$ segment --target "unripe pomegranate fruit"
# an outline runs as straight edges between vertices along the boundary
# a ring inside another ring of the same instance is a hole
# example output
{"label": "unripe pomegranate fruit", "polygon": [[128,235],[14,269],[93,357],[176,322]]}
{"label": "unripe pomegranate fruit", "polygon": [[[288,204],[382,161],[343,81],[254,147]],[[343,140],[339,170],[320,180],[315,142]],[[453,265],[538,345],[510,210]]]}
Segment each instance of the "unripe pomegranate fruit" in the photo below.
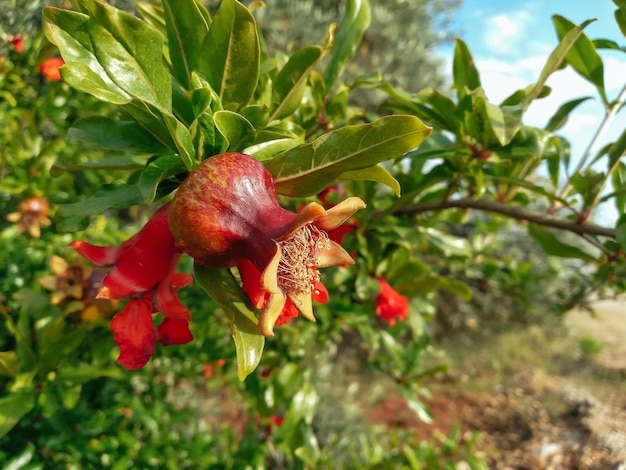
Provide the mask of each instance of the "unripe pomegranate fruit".
{"label": "unripe pomegranate fruit", "polygon": [[311,301],[314,286],[319,280],[318,268],[354,262],[340,245],[330,240],[326,232],[339,226],[355,212],[366,206],[362,200],[355,197],[349,198],[327,211],[319,203],[309,203],[295,213],[282,208],[277,201],[274,181],[268,170],[253,157],[239,153],[225,153],[208,159],[189,174],[176,193],[169,208],[169,225],[177,246],[195,259],[197,263],[222,268],[237,266],[248,259],[261,274],[261,289],[270,294],[259,320],[259,328],[264,335],[272,335],[273,327],[288,298],[306,318],[314,320]]}

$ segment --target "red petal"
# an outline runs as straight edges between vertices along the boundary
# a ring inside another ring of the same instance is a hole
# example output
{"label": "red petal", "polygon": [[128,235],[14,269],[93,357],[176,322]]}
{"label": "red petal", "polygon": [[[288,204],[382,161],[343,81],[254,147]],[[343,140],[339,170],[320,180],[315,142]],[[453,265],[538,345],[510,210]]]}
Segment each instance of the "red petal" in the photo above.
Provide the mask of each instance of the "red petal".
{"label": "red petal", "polygon": [[103,282],[111,298],[125,298],[150,290],[165,279],[169,277],[175,269],[181,254],[176,250],[173,237],[168,227],[167,216],[168,204],[159,209],[140,231],[121,245],[119,249],[119,254],[114,266]]}
{"label": "red petal", "polygon": [[408,315],[408,298],[400,294],[391,287],[382,277],[378,277],[377,279],[380,285],[381,289],[376,301],[376,314],[381,318],[388,322],[392,327],[396,322],[396,320],[404,320]]}
{"label": "red petal", "polygon": [[97,266],[112,266],[117,260],[120,254],[120,250],[119,247],[113,246],[105,246],[107,247],[92,245],[81,240],[77,240],[67,245],[79,253],[84,258],[91,263]]}
{"label": "red petal", "polygon": [[128,369],[136,370],[142,367],[147,363],[151,356],[154,349],[157,336],[157,332],[154,328],[152,318],[153,308],[150,303],[142,299],[133,299],[125,306],[123,310],[114,316],[111,322],[110,327],[114,335],[114,339],[120,350],[120,354],[118,359],[118,363]]}
{"label": "red petal", "polygon": [[329,300],[329,294],[326,288],[321,282],[317,281],[314,284],[311,297],[315,302],[323,304],[327,303]]}
{"label": "red petal", "polygon": [[175,318],[170,318],[166,317],[161,323],[158,328],[159,340],[165,346],[171,345],[184,344],[191,342],[193,340],[193,336],[189,328],[189,323],[187,320]]}
{"label": "red petal", "polygon": [[289,323],[292,318],[297,318],[299,313],[296,307],[290,299],[287,299],[282,311],[276,321],[274,326],[280,326]]}
{"label": "red petal", "polygon": [[249,298],[251,302],[255,307],[260,309],[264,307],[267,299],[267,294],[261,287],[261,274],[251,261],[245,259],[237,265],[238,270],[240,274],[242,282],[242,288]]}
{"label": "red petal", "polygon": [[157,288],[154,297],[154,305],[157,311],[164,314],[168,317],[189,320],[190,316],[189,310],[182,304],[174,288],[170,284],[168,279],[160,283]]}

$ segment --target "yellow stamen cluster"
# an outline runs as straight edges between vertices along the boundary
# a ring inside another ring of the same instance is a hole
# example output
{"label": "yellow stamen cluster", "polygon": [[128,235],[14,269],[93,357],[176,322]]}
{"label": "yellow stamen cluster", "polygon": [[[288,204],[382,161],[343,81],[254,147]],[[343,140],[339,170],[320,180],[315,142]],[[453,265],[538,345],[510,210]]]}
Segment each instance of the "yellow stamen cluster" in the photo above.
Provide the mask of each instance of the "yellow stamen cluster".
{"label": "yellow stamen cluster", "polygon": [[319,274],[317,269],[319,252],[324,249],[330,250],[330,242],[327,234],[312,224],[306,224],[291,237],[279,242],[282,253],[278,266],[278,284],[282,291],[288,294],[310,294],[314,283],[319,281]]}

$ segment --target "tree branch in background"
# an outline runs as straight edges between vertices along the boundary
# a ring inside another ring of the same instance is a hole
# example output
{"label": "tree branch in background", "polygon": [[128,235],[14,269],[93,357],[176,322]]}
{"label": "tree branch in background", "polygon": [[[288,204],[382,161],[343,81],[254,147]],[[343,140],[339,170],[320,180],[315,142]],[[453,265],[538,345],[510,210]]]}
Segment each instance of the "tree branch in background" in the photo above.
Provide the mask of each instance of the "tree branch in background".
{"label": "tree branch in background", "polygon": [[473,209],[500,214],[516,219],[534,223],[540,225],[569,231],[577,234],[596,235],[616,239],[616,233],[614,229],[586,223],[582,224],[578,222],[567,220],[543,213],[526,209],[521,207],[506,205],[494,200],[486,199],[482,199],[460,198],[405,206],[399,213],[411,215],[415,215],[426,212],[436,211],[453,208],[468,209]]}

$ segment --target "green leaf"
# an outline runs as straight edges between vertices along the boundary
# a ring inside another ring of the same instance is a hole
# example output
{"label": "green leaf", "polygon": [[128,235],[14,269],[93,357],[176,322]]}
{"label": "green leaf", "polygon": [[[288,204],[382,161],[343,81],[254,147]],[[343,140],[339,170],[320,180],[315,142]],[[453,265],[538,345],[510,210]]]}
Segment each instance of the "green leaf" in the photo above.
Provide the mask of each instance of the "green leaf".
{"label": "green leaf", "polygon": [[196,158],[196,151],[194,145],[193,138],[188,128],[174,116],[169,114],[164,113],[163,117],[170,134],[173,139],[179,155],[187,169],[190,170],[194,169],[197,165],[199,163]]}
{"label": "green leaf", "polygon": [[240,3],[233,0],[223,0],[213,20],[202,46],[204,60],[198,64],[198,69],[206,78],[211,86],[221,98],[223,107],[230,110],[237,110],[246,105],[252,96],[256,87],[260,71],[260,44],[255,21],[250,11]]}
{"label": "green leaf", "polygon": [[556,48],[552,51],[541,72],[537,82],[527,94],[523,104],[528,105],[542,94],[546,82],[551,74],[560,68],[569,51],[583,33],[583,29],[594,20],[587,20],[579,26],[574,27],[564,34]]}
{"label": "green leaf", "polygon": [[202,44],[210,27],[206,20],[207,15],[200,12],[204,7],[195,0],[163,0],[170,59],[172,63],[173,75],[186,89],[190,90],[191,73],[198,69],[199,61],[203,54]]}
{"label": "green leaf", "polygon": [[70,367],[64,366],[60,368],[58,375],[58,380],[70,383],[85,383],[102,377],[106,377],[119,380],[123,379],[124,375],[120,368],[102,368],[92,365],[84,364],[78,367]]}
{"label": "green leaf", "polygon": [[161,33],[164,37],[167,36],[165,13],[162,5],[159,5],[145,1],[135,2],[136,7],[139,14],[146,22]]}
{"label": "green leaf", "polygon": [[565,125],[570,114],[574,109],[587,100],[591,99],[591,97],[584,97],[569,101],[560,106],[556,113],[551,117],[548,123],[545,127],[545,130],[552,132],[555,132],[559,129],[564,125]]}
{"label": "green leaf", "polygon": [[19,421],[22,417],[32,410],[35,405],[35,393],[32,391],[26,392],[14,393],[0,399],[0,438],[8,433]]}
{"label": "green leaf", "polygon": [[73,232],[84,230],[89,224],[89,216],[96,214],[103,214],[106,210],[114,208],[117,209],[124,208],[129,206],[143,203],[143,198],[137,185],[116,185],[112,184],[104,186],[89,198],[79,202],[59,206],[55,216],[55,220],[57,228],[60,232]]}
{"label": "green leaf", "polygon": [[597,261],[595,257],[584,251],[580,248],[572,245],[567,244],[561,241],[552,233],[543,227],[535,224],[528,224],[528,231],[531,236],[542,248],[548,255],[569,258],[576,258],[592,262]]}
{"label": "green leaf", "polygon": [[455,41],[455,49],[453,61],[453,67],[454,87],[457,91],[459,97],[464,96],[481,86],[480,77],[478,71],[475,66],[473,58],[466,43],[457,38]]}
{"label": "green leaf", "polygon": [[272,96],[272,111],[270,120],[279,119],[289,116],[297,110],[300,105],[303,95],[306,89],[307,79],[309,73],[322,56],[323,49],[315,46],[307,46],[294,53],[273,81]]}
{"label": "green leaf", "polygon": [[335,82],[342,74],[347,64],[351,59],[362,39],[364,33],[370,25],[370,9],[369,0],[347,0],[346,9],[343,17],[340,22],[341,26],[335,36],[328,63],[324,71],[323,75],[326,91],[331,90]]}
{"label": "green leaf", "polygon": [[89,32],[96,57],[111,79],[131,96],[150,104],[163,111],[171,111],[172,93],[171,79],[163,60],[163,49],[164,39],[158,31],[134,16],[98,1],[94,0],[90,3]]}
{"label": "green leaf", "polygon": [[346,172],[366,169],[384,161],[397,158],[420,145],[432,130],[414,116],[396,115],[381,118],[368,124],[348,126],[325,134],[309,144],[305,144],[288,151],[265,163],[267,167],[274,177],[279,193],[291,196],[307,196],[316,194]]}
{"label": "green leaf", "polygon": [[128,121],[121,121],[103,116],[91,116],[76,121],[68,131],[69,135],[74,138],[101,148],[115,150],[142,153],[150,153],[155,154],[172,152],[165,146],[136,122]]}
{"label": "green leaf", "polygon": [[622,214],[619,218],[616,224],[616,240],[620,245],[623,250],[626,250],[626,214]]}
{"label": "green leaf", "polygon": [[256,131],[250,122],[240,114],[229,111],[216,111],[213,117],[216,127],[225,140],[225,146],[224,151],[227,150],[232,152],[241,151],[253,142],[255,137]]}
{"label": "green leaf", "polygon": [[228,316],[232,323],[232,334],[236,349],[238,373],[239,380],[243,381],[248,375],[256,369],[261,358],[265,342],[265,337],[259,333],[257,325],[258,321],[254,312],[250,309],[248,297],[238,284],[230,270],[226,269],[220,269],[196,265],[194,271],[196,280],[200,286],[213,300],[217,302]]}
{"label": "green leaf", "polygon": [[[582,32],[567,53],[566,58],[567,61],[577,73],[594,85],[595,85],[604,103],[608,103],[604,83],[604,69],[602,60],[591,40]],[[562,40],[568,32],[576,28],[576,25],[560,15],[554,15],[552,18],[558,37]]]}
{"label": "green leaf", "polygon": [[177,174],[185,171],[185,167],[179,156],[163,156],[155,159],[149,163],[141,174],[138,184],[142,196],[145,203],[151,203],[155,199],[158,186],[161,182]]}
{"label": "green leaf", "polygon": [[36,450],[35,446],[30,442],[19,455],[17,455],[9,460],[4,462],[3,470],[38,470],[44,467],[31,462]]}
{"label": "green leaf", "polygon": [[615,9],[614,16],[615,20],[619,27],[622,33],[626,38],[626,7],[623,6],[616,10]]}
{"label": "green leaf", "polygon": [[520,128],[523,115],[525,109],[523,105],[508,105],[498,106],[488,101],[482,88],[478,87],[472,93],[472,99],[474,102],[474,108],[483,112],[493,133],[497,138],[500,145],[504,146],[508,145],[518,132]]}
{"label": "green leaf", "polygon": [[626,128],[624,130],[617,140],[613,143],[611,145],[608,150],[609,162],[609,168],[611,169],[615,167],[615,166],[626,153]]}
{"label": "green leaf", "polygon": [[397,197],[401,197],[401,188],[399,182],[391,175],[387,169],[379,165],[377,165],[363,169],[345,172],[339,175],[337,179],[345,181],[362,180],[369,180],[378,182],[386,185],[393,190]]}
{"label": "green leaf", "polygon": [[66,64],[60,71],[64,79],[71,87],[84,92],[89,93],[101,100],[116,104],[122,104],[130,101],[130,96],[121,88],[113,82],[99,62],[94,52],[88,28],[89,17],[87,15],[67,10],[49,7],[43,9],[43,24],[46,37],[58,47]]}
{"label": "green leaf", "polygon": [[16,351],[4,351],[0,353],[0,376],[15,376],[21,369],[19,358]]}

